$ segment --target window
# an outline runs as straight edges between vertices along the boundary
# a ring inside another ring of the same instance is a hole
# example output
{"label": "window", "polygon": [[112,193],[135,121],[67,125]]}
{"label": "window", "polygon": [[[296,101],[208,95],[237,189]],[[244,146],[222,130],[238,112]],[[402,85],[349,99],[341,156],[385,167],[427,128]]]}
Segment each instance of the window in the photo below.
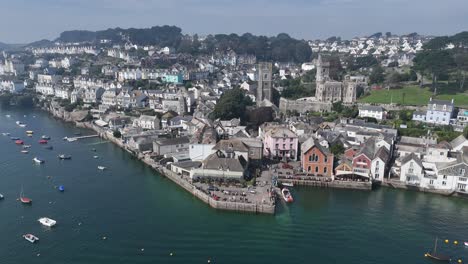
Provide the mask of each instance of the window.
{"label": "window", "polygon": [[294,148],[293,147],[292,143],[291,145],[290,143],[290,149]]}
{"label": "window", "polygon": [[443,180],[442,185],[445,186],[446,184],[445,180],[444,182]]}
{"label": "window", "polygon": [[312,161],[315,161],[316,156],[315,153],[312,155]]}
{"label": "window", "polygon": [[443,179],[446,180],[447,178],[446,174],[445,176],[444,174]]}
{"label": "window", "polygon": [[311,166],[308,166],[308,170],[310,173],[311,170]]}
{"label": "window", "polygon": [[318,167],[315,167],[315,172],[318,173]]}
{"label": "window", "polygon": [[325,175],[327,172],[327,167],[324,167],[323,172]]}
{"label": "window", "polygon": [[375,174],[375,178],[378,179],[379,178],[379,174]]}
{"label": "window", "polygon": [[286,148],[284,143],[283,145],[283,149],[285,149]]}
{"label": "window", "polygon": [[[312,157],[313,156],[309,155],[309,162],[312,162]],[[309,168],[310,168],[310,167],[309,166]],[[310,172],[310,169],[309,170]]]}
{"label": "window", "polygon": [[315,161],[318,162],[319,160],[319,158],[317,154],[315,157]]}
{"label": "window", "polygon": [[429,183],[429,185],[433,185],[434,181],[435,180],[430,180]]}
{"label": "window", "polygon": [[326,155],[324,158],[324,162],[327,163],[328,161],[328,157]]}
{"label": "window", "polygon": [[275,147],[277,150],[279,148],[279,144],[276,144]]}
{"label": "window", "polygon": [[290,142],[293,142],[293,138],[290,138]]}

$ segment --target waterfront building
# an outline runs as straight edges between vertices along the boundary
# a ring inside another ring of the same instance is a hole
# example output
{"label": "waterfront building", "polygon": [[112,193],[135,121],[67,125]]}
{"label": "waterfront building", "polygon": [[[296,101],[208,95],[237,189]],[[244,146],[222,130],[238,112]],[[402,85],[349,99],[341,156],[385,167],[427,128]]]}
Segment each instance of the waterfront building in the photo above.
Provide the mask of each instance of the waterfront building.
{"label": "waterfront building", "polygon": [[400,181],[404,182],[409,185],[419,185],[425,175],[423,163],[419,157],[413,153],[410,154],[405,156],[401,161],[400,177]]}
{"label": "waterfront building", "polygon": [[309,175],[330,177],[334,174],[333,173],[334,155],[326,148],[319,144],[318,140],[311,137],[301,145],[301,152],[302,150],[301,161],[302,169]]}
{"label": "waterfront building", "polygon": [[190,177],[192,180],[196,180],[204,178],[217,179],[226,179],[240,181],[244,179],[248,174],[248,167],[247,162],[242,155],[234,158],[230,157],[226,157],[220,150],[208,156],[202,163],[202,167],[193,169],[190,172]]}
{"label": "waterfront building", "polygon": [[1,92],[19,93],[23,91],[25,87],[24,82],[18,81],[5,80],[1,80],[0,83],[0,92]]}
{"label": "waterfront building", "polygon": [[298,138],[296,134],[286,127],[280,126],[271,126],[265,128],[263,139],[264,145],[264,156],[269,158],[273,158],[297,160],[298,150]]}
{"label": "waterfront building", "polygon": [[177,154],[175,153],[187,152],[188,154],[189,146],[189,138],[187,137],[182,137],[180,138],[168,138],[155,140],[153,143],[153,151],[156,155]]}
{"label": "waterfront building", "polygon": [[160,129],[160,121],[158,117],[156,116],[141,115],[140,117],[134,120],[133,125],[133,126],[138,127],[145,129],[152,130],[156,129]]}
{"label": "waterfront building", "polygon": [[216,130],[211,126],[203,122],[199,122],[199,120],[194,118],[189,122],[187,131],[189,135],[192,135],[190,139],[189,150],[189,156],[192,161],[201,161],[205,159],[212,154],[212,148],[216,145],[217,135]]}

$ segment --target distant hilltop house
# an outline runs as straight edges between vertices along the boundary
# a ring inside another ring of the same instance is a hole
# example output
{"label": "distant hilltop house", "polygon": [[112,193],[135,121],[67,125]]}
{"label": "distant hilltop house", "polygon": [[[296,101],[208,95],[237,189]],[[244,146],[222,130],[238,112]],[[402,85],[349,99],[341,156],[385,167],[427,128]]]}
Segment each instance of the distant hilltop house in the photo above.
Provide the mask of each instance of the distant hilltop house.
{"label": "distant hilltop house", "polygon": [[454,114],[454,100],[449,101],[447,100],[436,100],[431,97],[428,103],[426,112],[418,111],[413,112],[413,120],[437,125],[449,125],[451,119]]}
{"label": "distant hilltop house", "polygon": [[35,55],[48,54],[65,54],[69,55],[76,54],[90,54],[97,55],[98,51],[96,47],[92,46],[57,46],[53,47],[37,48],[32,49],[32,53]]}

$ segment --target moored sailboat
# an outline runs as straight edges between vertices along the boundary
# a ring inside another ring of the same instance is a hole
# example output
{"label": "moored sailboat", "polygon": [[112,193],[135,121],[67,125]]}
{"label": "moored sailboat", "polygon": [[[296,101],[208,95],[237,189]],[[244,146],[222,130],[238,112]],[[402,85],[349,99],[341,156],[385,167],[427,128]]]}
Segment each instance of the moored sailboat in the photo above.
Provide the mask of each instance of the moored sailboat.
{"label": "moored sailboat", "polygon": [[426,257],[436,260],[446,262],[450,262],[451,260],[451,258],[449,256],[438,253],[437,252],[437,245],[438,239],[437,236],[435,240],[434,248],[433,250],[426,253],[425,256]]}
{"label": "moored sailboat", "polygon": [[20,199],[19,197],[21,203],[26,204],[31,204],[32,202],[32,200],[31,199],[24,196],[23,187],[21,190],[20,197]]}

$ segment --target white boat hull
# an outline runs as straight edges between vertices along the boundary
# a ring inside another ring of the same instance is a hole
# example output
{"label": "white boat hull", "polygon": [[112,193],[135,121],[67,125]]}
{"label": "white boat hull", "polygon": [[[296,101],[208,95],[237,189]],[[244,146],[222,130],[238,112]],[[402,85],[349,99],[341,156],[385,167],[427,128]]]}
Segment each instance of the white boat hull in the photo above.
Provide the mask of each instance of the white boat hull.
{"label": "white boat hull", "polygon": [[55,226],[57,222],[55,220],[48,218],[44,217],[37,220],[43,225],[48,227],[52,227]]}

